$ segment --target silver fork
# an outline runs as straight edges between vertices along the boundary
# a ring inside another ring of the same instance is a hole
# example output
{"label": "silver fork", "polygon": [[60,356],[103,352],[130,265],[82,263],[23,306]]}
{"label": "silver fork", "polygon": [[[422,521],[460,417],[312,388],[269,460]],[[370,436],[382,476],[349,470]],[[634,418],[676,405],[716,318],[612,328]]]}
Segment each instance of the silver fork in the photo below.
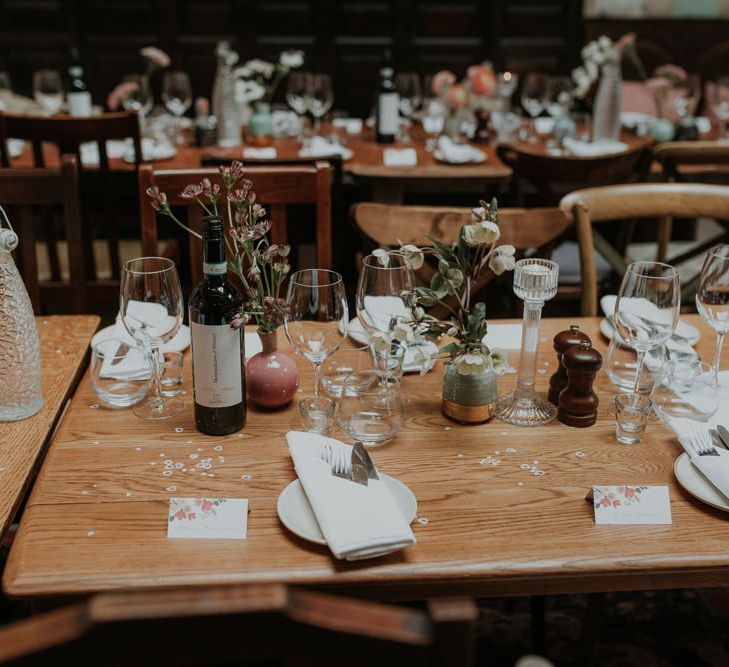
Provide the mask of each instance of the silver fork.
{"label": "silver fork", "polygon": [[332,475],[346,479],[352,479],[351,470],[351,464],[347,461],[345,452],[339,447],[334,447],[329,443],[321,443],[319,457],[324,461],[329,464]]}
{"label": "silver fork", "polygon": [[719,456],[719,453],[713,445],[710,434],[705,430],[695,426],[691,428],[689,435],[686,438],[689,445],[696,455],[701,456]]}

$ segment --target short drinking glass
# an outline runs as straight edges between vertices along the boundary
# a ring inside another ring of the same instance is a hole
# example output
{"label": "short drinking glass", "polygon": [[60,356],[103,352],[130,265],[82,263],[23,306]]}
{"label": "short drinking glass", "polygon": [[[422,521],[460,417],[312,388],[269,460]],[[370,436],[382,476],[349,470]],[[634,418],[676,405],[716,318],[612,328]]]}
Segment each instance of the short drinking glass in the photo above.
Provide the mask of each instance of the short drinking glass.
{"label": "short drinking glass", "polygon": [[151,385],[151,365],[148,356],[141,349],[129,346],[121,339],[111,339],[100,342],[92,347],[90,374],[91,385],[102,403],[111,408],[125,408],[139,403],[146,395]]}
{"label": "short drinking glass", "polygon": [[632,445],[639,444],[642,439],[652,405],[651,399],[641,394],[627,392],[617,394],[615,398],[616,414],[616,435],[619,443]]}

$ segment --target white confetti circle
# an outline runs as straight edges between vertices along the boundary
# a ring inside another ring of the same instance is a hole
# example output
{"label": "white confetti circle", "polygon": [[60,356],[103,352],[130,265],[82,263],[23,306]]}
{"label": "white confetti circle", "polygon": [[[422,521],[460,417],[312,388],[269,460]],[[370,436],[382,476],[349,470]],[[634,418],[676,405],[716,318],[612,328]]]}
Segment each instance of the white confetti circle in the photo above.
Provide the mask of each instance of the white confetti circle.
{"label": "white confetti circle", "polygon": [[422,525],[427,525],[429,522],[428,518],[424,517],[420,517],[416,520]]}

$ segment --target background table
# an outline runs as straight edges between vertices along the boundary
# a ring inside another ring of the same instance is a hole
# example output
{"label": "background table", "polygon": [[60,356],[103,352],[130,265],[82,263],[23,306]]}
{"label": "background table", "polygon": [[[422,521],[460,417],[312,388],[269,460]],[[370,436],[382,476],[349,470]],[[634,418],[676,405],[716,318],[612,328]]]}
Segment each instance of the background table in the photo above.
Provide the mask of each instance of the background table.
{"label": "background table", "polygon": [[0,424],[0,539],[12,519],[32,478],[45,447],[68,402],[68,398],[75,388],[84,366],[90,340],[99,324],[99,318],[95,316],[55,316],[36,318],[41,348],[43,407],[36,415],[24,420]]}
{"label": "background table", "polygon": [[[280,413],[249,410],[247,427],[239,434],[217,438],[195,432],[189,393],[184,396],[189,409],[172,421],[142,422],[128,411],[93,410],[96,400],[86,377],[79,387],[30,498],[4,573],[4,591],[13,596],[76,594],[109,589],[242,582],[280,582],[342,589],[380,598],[422,598],[438,594],[515,595],[720,585],[729,582],[729,516],[696,502],[676,485],[672,466],[681,449],[670,432],[658,422],[651,423],[641,446],[620,446],[614,438],[613,389],[603,371],[599,374],[600,409],[598,423],[590,429],[571,429],[557,422],[544,427],[521,428],[494,421],[478,426],[458,426],[440,413],[442,366],[425,376],[408,375],[402,384],[407,400],[405,427],[392,442],[371,452],[381,471],[399,478],[414,490],[425,525],[413,523],[418,545],[387,557],[353,564],[335,561],[326,548],[307,543],[289,533],[277,519],[276,502],[281,491],[295,476],[283,435],[300,424],[295,405]],[[169,496],[247,497],[251,503],[247,541],[169,540],[165,537]],[[669,484],[673,517],[672,526],[596,526],[585,495],[594,484]],[[556,364],[550,341],[555,333],[576,322],[605,350],[596,319],[549,319],[543,321],[537,386],[543,391]],[[162,477],[163,460],[194,463],[193,454],[213,458],[212,476],[190,471]],[[703,333],[698,349],[706,359],[713,355],[714,335],[696,316],[686,316]],[[311,366],[301,362],[303,390],[311,391]],[[547,473],[539,478],[520,468],[522,464],[537,465]],[[499,466],[479,464],[487,454],[502,460]],[[501,377],[502,390],[514,385],[515,375]],[[508,354],[517,365],[518,351]]]}

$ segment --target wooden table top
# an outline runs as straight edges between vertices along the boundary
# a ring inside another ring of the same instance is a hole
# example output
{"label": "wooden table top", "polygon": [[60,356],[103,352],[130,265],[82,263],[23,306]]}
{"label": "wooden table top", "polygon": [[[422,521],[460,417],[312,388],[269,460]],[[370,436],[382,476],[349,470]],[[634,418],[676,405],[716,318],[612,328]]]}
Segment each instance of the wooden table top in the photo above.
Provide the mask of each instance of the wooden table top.
{"label": "wooden table top", "polygon": [[0,512],[0,539],[10,523],[33,477],[38,462],[54,430],[81,375],[90,340],[97,328],[100,320],[98,316],[52,316],[36,318],[41,348],[43,409],[28,419],[0,424]]}
{"label": "wooden table top", "polygon": [[[310,544],[290,534],[277,520],[276,498],[295,477],[283,434],[300,426],[296,406],[270,414],[249,409],[248,424],[240,434],[217,438],[195,432],[189,392],[184,397],[189,408],[178,418],[158,423],[140,421],[130,412],[89,408],[96,400],[86,377],[79,386],[59,433],[50,449],[27,506],[4,573],[4,591],[13,596],[78,594],[111,589],[241,582],[278,582],[332,588],[385,598],[418,598],[441,594],[503,595],[620,590],[726,584],[729,579],[729,516],[696,502],[676,485],[672,469],[680,447],[666,428],[653,421],[641,446],[622,446],[615,441],[612,398],[614,391],[603,371],[599,375],[600,413],[597,425],[587,430],[574,430],[556,422],[544,427],[520,428],[493,421],[480,426],[458,426],[440,413],[442,365],[427,376],[407,376],[402,385],[407,398],[405,427],[390,443],[371,452],[380,470],[406,482],[418,497],[418,515],[428,519],[427,525],[413,523],[418,544],[394,555],[358,564],[334,561],[327,548]],[[248,497],[250,505],[247,541],[167,540],[166,533],[168,499],[172,496]],[[669,484],[673,517],[672,526],[596,526],[586,495],[593,484]],[[577,321],[603,351],[598,318],[543,320],[537,386],[543,391],[556,365],[550,342],[556,332]],[[163,461],[187,462],[191,454],[214,457],[213,475],[179,472],[162,477]],[[685,317],[702,331],[698,352],[709,359],[714,349],[714,334],[695,316]],[[311,390],[312,369],[298,359],[304,389]],[[547,474],[537,478],[519,467],[536,461]],[[478,464],[488,454],[501,458],[501,466]],[[502,390],[514,386],[515,375],[501,377]],[[519,352],[510,352],[516,366]],[[185,380],[189,390],[189,362]]]}

